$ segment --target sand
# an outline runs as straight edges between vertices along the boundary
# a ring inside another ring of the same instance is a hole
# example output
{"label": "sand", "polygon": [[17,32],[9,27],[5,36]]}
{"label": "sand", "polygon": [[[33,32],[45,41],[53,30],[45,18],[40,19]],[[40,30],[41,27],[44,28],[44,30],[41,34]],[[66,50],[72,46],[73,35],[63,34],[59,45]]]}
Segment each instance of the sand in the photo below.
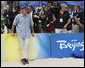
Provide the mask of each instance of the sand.
{"label": "sand", "polygon": [[1,62],[1,67],[84,67],[84,59],[74,58],[61,58],[63,59],[59,58],[50,58],[46,59],[42,59],[30,60],[29,64],[24,65],[19,61],[13,61],[5,62]]}

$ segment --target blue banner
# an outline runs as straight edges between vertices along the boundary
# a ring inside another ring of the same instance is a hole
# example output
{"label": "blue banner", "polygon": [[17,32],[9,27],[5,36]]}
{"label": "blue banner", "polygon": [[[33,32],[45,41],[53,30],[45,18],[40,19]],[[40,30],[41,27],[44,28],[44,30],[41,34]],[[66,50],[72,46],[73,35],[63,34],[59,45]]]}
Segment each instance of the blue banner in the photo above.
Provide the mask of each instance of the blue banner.
{"label": "blue banner", "polygon": [[58,34],[52,33],[51,36],[51,57],[54,58],[59,58],[68,57],[72,57],[72,54],[75,53],[80,53],[84,52],[84,33],[70,33]]}
{"label": "blue banner", "polygon": [[69,5],[73,5],[77,4],[81,6],[84,6],[84,1],[59,1],[60,4],[64,3]]}
{"label": "blue banner", "polygon": [[[37,33],[36,32],[35,37],[32,37],[31,35],[30,42],[28,52],[28,59],[37,59],[52,58],[61,58],[68,57],[72,57],[72,54],[80,54],[80,55],[84,53],[84,33],[49,33],[51,34],[47,33]],[[20,47],[19,40],[17,36],[18,35],[12,36],[10,35],[12,34],[1,34],[1,61],[14,61],[21,60],[21,52]]]}

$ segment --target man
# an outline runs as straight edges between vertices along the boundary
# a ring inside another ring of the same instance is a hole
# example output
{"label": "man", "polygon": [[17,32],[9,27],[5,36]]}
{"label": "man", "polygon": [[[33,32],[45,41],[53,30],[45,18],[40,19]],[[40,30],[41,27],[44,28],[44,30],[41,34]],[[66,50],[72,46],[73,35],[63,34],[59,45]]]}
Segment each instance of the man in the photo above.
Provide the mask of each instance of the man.
{"label": "man", "polygon": [[60,6],[59,2],[57,1],[56,3],[56,0],[53,4],[53,12],[56,14],[59,12],[61,7]]}
{"label": "man", "polygon": [[79,31],[80,33],[84,33],[84,11],[80,12],[77,17],[76,15],[75,17],[75,21],[79,26]]}
{"label": "man", "polygon": [[6,9],[4,12],[5,22],[6,27],[7,26],[8,33],[11,33],[12,24],[13,20],[13,11],[11,10],[9,4],[8,6],[7,4]]}
{"label": "man", "polygon": [[40,10],[39,20],[41,20],[41,32],[44,33],[45,31],[45,24],[46,14],[47,10],[46,9],[46,5],[44,4],[42,4],[41,11]]}
{"label": "man", "polygon": [[33,6],[29,5],[28,8],[28,12],[31,16],[31,17],[33,21]]}
{"label": "man", "polygon": [[73,31],[75,33],[79,33],[79,26],[76,20],[78,19],[76,18],[80,19],[80,16],[79,16],[81,12],[80,9],[79,5],[77,8],[76,6],[76,13],[74,13],[74,18]]}
{"label": "man", "polygon": [[48,7],[46,15],[45,25],[45,29],[46,33],[52,32],[53,31],[48,29],[51,22],[52,20],[53,22],[53,18],[51,17],[53,17],[52,6],[52,2],[48,2]]}
{"label": "man", "polygon": [[35,33],[39,33],[39,22],[38,21],[39,17],[37,17],[39,16],[35,17],[34,9],[33,11],[33,6],[29,5],[28,10],[29,15],[30,14],[32,19],[34,23],[34,31]]}
{"label": "man", "polygon": [[77,11],[77,7],[80,5],[76,4],[75,3],[73,12],[76,13]]}
{"label": "man", "polygon": [[67,33],[67,29],[66,29],[69,24],[70,24],[71,20],[69,14],[66,10],[67,9],[67,5],[65,4],[61,4],[61,8],[59,12],[60,13],[56,13],[59,15],[55,15],[56,19],[54,20],[56,20],[55,25],[55,33]]}
{"label": "man", "polygon": [[54,16],[55,15],[59,15],[57,13],[59,12],[60,8],[60,6],[58,2],[54,2],[55,4],[53,6],[53,2],[49,1],[48,3],[48,7],[46,17],[46,24],[45,22],[46,28],[47,26],[46,32],[52,33],[56,32],[54,31],[55,25],[54,27],[55,21],[56,20]]}
{"label": "man", "polygon": [[72,33],[72,28],[73,18],[73,14],[72,7],[69,7],[68,11],[71,19],[71,23],[68,25],[67,30],[68,33]]}
{"label": "man", "polygon": [[5,19],[3,15],[3,8],[1,8],[1,34],[5,33],[4,32],[4,25]]}
{"label": "man", "polygon": [[[16,25],[16,31],[18,36],[21,49],[22,57],[21,63],[22,62],[24,64],[28,63],[26,64],[30,63],[28,61],[28,47],[30,39],[31,33],[31,31],[32,29],[32,36],[34,36],[33,22],[31,18],[30,14],[27,14],[28,10],[27,12],[27,7],[22,7],[21,12],[21,14],[19,14],[15,17],[12,27],[12,36],[14,36],[14,28]],[[31,29],[30,31],[30,26],[31,28]]]}

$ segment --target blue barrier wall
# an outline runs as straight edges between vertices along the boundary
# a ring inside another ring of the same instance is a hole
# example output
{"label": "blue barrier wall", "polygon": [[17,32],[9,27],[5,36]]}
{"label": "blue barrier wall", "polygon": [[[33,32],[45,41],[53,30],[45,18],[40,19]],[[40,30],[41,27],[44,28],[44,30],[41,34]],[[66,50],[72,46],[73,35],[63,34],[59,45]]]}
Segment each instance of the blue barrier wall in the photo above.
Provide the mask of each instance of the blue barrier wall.
{"label": "blue barrier wall", "polygon": [[58,34],[52,33],[51,36],[51,57],[54,58],[59,58],[68,57],[72,57],[72,54],[75,53],[80,53],[84,52],[84,33],[72,33]]}
{"label": "blue barrier wall", "polygon": [[[28,55],[29,55],[28,59],[37,59],[52,58],[59,58],[68,57],[72,57],[72,54],[75,53],[80,54],[78,53],[83,53],[84,51],[84,33],[56,33],[58,34],[54,33],[49,33],[51,34],[47,33],[37,33],[36,32],[35,37],[33,37],[31,36],[29,47],[28,51]],[[1,37],[1,60],[4,61],[11,61],[20,60],[21,55],[20,46],[19,44],[17,35],[16,34],[13,38],[11,35],[12,34],[2,34]]]}
{"label": "blue barrier wall", "polygon": [[[35,37],[33,37],[31,36],[28,50],[28,59],[41,59],[50,58],[50,46],[49,33],[37,33],[36,32]],[[21,51],[18,37],[16,36],[18,35],[13,36],[10,34],[1,34],[1,61],[14,61],[21,60]]]}

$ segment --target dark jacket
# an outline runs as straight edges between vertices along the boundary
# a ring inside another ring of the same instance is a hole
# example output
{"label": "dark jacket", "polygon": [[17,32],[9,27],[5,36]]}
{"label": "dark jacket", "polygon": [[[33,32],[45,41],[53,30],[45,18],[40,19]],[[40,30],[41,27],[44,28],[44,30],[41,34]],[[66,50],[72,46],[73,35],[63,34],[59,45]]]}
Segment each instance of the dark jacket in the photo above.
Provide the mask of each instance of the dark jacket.
{"label": "dark jacket", "polygon": [[11,29],[13,21],[13,11],[11,10],[7,11],[6,9],[4,12],[5,22],[5,26],[6,24],[7,28]]}

